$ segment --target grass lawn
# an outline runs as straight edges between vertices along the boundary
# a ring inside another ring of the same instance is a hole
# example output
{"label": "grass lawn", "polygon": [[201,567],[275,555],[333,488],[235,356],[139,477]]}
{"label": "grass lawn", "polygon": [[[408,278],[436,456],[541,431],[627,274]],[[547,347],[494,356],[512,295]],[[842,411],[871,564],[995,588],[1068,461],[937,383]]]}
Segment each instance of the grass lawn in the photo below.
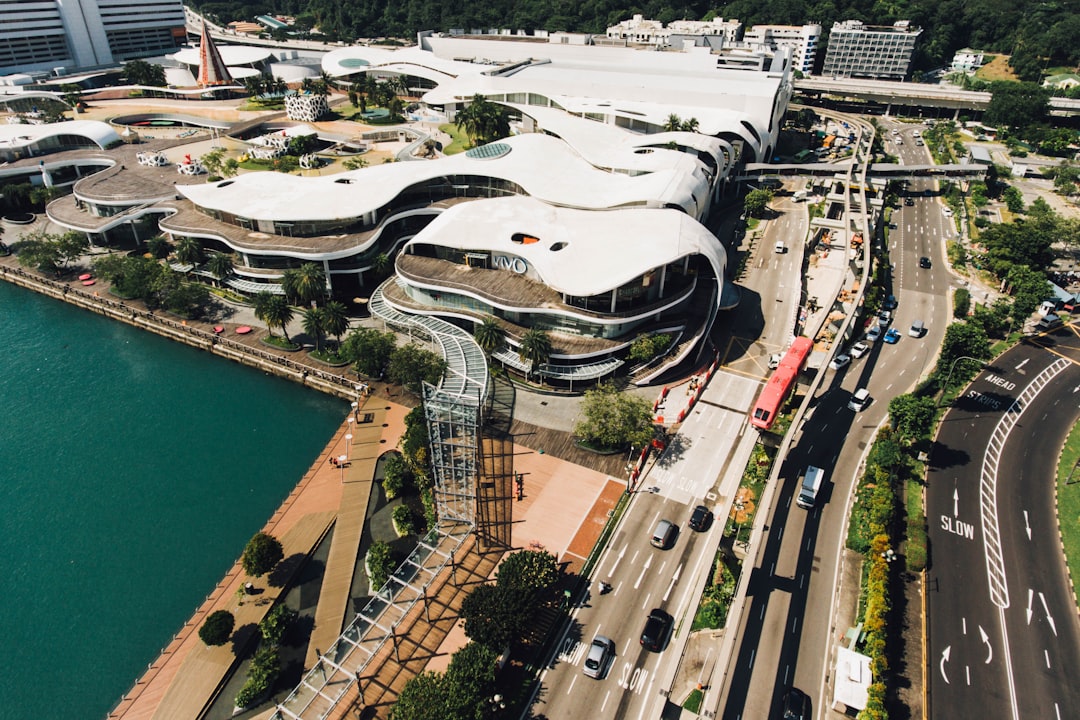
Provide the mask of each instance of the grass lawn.
{"label": "grass lawn", "polygon": [[1008,63],[1010,56],[1006,55],[997,55],[993,60],[976,71],[975,77],[981,80],[988,81],[1007,80],[1018,81],[1018,78],[1012,70]]}
{"label": "grass lawn", "polygon": [[922,484],[910,477],[905,484],[906,534],[906,541],[905,556],[907,569],[912,572],[919,572],[925,568],[927,556],[927,533],[925,520],[922,507]]}
{"label": "grass lawn", "polygon": [[466,133],[453,123],[446,123],[439,126],[439,130],[450,135],[452,140],[449,146],[443,148],[443,155],[451,155],[463,152],[470,148],[470,141]]}
{"label": "grass lawn", "polygon": [[1080,457],[1080,425],[1076,425],[1067,439],[1059,461],[1057,489],[1057,500],[1059,524],[1066,556],[1066,561],[1071,575],[1074,579],[1074,584],[1080,581],[1080,477],[1073,477],[1070,484],[1070,476]]}

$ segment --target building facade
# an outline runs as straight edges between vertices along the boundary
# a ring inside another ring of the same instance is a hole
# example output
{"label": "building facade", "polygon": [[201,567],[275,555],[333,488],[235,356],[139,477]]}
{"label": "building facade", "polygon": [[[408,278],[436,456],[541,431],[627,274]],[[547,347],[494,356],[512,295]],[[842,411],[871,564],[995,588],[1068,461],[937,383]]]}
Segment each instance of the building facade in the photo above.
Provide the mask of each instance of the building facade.
{"label": "building facade", "polygon": [[791,47],[792,68],[808,75],[812,70],[815,62],[822,33],[822,28],[818,23],[799,26],[756,25],[745,31],[742,42],[751,47],[759,46],[774,51],[779,47]]}
{"label": "building facade", "polygon": [[903,80],[907,78],[916,41],[922,32],[922,28],[913,28],[908,21],[899,21],[892,26],[868,26],[857,20],[834,23],[830,34],[822,74],[826,76],[841,77],[869,78],[887,80]]}
{"label": "building facade", "polygon": [[645,19],[640,13],[606,29],[606,37],[610,40],[617,40],[632,44],[651,45],[657,47],[666,47],[671,45],[671,36],[691,36],[695,37],[712,36],[720,37],[725,44],[739,40],[742,30],[742,24],[737,19],[725,20],[721,18],[715,18],[709,21],[674,21],[665,26],[661,21]]}
{"label": "building facade", "polygon": [[80,69],[115,65],[134,58],[161,54],[175,49],[187,41],[182,1],[173,0],[0,0],[0,75],[27,72]]}

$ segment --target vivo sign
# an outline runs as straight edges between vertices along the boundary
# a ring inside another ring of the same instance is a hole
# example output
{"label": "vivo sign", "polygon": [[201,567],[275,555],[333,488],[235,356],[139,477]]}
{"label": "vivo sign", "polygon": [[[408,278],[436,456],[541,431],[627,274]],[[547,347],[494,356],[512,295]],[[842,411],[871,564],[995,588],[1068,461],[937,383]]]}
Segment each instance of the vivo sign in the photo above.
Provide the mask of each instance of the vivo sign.
{"label": "vivo sign", "polygon": [[493,255],[492,260],[493,264],[496,269],[508,270],[518,274],[525,274],[528,269],[527,263],[521,258],[502,255]]}

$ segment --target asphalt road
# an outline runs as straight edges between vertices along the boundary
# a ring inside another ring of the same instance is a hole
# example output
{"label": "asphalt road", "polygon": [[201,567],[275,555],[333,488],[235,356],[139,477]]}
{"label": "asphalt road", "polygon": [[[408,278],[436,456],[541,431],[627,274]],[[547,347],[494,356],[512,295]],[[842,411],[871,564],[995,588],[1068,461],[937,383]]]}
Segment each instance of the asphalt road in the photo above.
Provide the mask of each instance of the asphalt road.
{"label": "asphalt road", "polygon": [[931,563],[928,584],[930,716],[1025,719],[1074,717],[1080,702],[1080,688],[1073,679],[1080,660],[1080,626],[1060,547],[1054,493],[1057,459],[1065,437],[1080,415],[1080,341],[1072,328],[1065,328],[1034,343],[1017,346],[981,372],[943,420],[931,459],[927,493]]}
{"label": "asphalt road", "polygon": [[[898,345],[872,344],[870,353],[840,371],[831,370],[819,396],[782,471],[783,485],[768,522],[770,533],[761,562],[752,570],[751,606],[738,629],[738,650],[722,705],[724,718],[768,718],[778,713],[783,692],[793,684],[812,696],[814,717],[828,717],[831,691],[826,682],[837,637],[847,628],[832,628],[851,490],[864,452],[887,413],[888,400],[909,390],[933,364],[948,320],[951,277],[945,262],[944,240],[950,233],[950,222],[943,212],[932,180],[912,180],[908,187],[914,204],[894,212],[889,244],[894,269],[890,291],[899,299],[892,325],[902,334]],[[809,513],[791,504],[802,474],[809,463],[828,471],[819,506]],[[857,387],[868,387],[873,402],[857,415],[845,406]],[[906,141],[899,149],[905,164],[925,163],[925,149]],[[921,338],[909,337],[908,330],[915,319],[924,321],[928,332]],[[896,123],[906,139],[919,126]],[[931,268],[919,268],[920,256],[932,257]]]}
{"label": "asphalt road", "polygon": [[[689,592],[694,577],[708,570],[717,541],[723,525],[715,522],[707,533],[697,533],[686,526],[692,508],[659,495],[644,493],[637,496],[631,514],[612,538],[594,577],[610,582],[613,591],[601,596],[596,585],[575,612],[554,664],[541,676],[542,688],[532,709],[533,715],[551,718],[658,718],[666,701],[656,678],[667,675],[678,661],[676,637],[669,637],[662,652],[653,652],[640,645],[640,636],[651,608],[660,608],[679,619],[689,610],[691,621],[697,598]],[[602,679],[591,679],[581,673],[588,647],[597,633],[614,639],[616,656]],[[661,518],[674,522],[680,529],[674,543],[666,551],[650,545],[652,530]],[[674,626],[672,630],[684,636],[689,628]]]}

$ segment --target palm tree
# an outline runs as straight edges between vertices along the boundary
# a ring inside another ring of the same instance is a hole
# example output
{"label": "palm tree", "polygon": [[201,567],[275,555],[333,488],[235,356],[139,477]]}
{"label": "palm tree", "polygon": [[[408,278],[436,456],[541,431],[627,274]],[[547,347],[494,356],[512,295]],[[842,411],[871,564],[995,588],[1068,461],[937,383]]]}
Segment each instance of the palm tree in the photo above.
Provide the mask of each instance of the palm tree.
{"label": "palm tree", "polygon": [[680,130],[682,126],[682,122],[678,115],[673,113],[669,115],[663,126],[663,130],[667,132],[672,132]]}
{"label": "palm tree", "polygon": [[458,111],[455,117],[455,125],[459,128],[464,129],[474,145],[483,145],[509,135],[509,116],[506,108],[488,100],[481,94],[477,92],[467,106]]}
{"label": "palm tree", "polygon": [[181,263],[187,265],[196,266],[202,261],[203,253],[203,249],[200,241],[197,237],[185,236],[178,240],[175,251],[175,257]]}
{"label": "palm tree", "polygon": [[323,298],[326,293],[326,277],[322,266],[312,262],[302,263],[299,269],[295,271],[295,295],[301,302],[306,304]]}
{"label": "palm tree", "polygon": [[321,341],[325,326],[325,313],[322,308],[312,307],[304,311],[302,319],[304,332],[315,337],[316,345],[316,352],[321,351]]}
{"label": "palm tree", "polygon": [[489,355],[503,345],[505,339],[506,333],[504,329],[493,316],[486,316],[481,324],[475,326],[474,331],[474,338],[485,354]]}
{"label": "palm tree", "polygon": [[172,247],[164,236],[159,235],[148,239],[146,242],[147,250],[153,258],[160,259],[168,256],[171,251]]}
{"label": "palm tree", "polygon": [[521,361],[528,363],[526,378],[541,364],[546,363],[550,357],[552,346],[551,337],[544,331],[533,328],[526,331],[521,339],[518,354]]}
{"label": "palm tree", "polygon": [[255,317],[259,320],[269,325],[267,318],[267,311],[275,294],[267,290],[263,290],[255,294],[251,301]]}
{"label": "palm tree", "polygon": [[335,337],[339,348],[341,344],[341,336],[348,330],[349,324],[348,312],[346,306],[341,302],[332,300],[326,303],[322,308],[324,315],[323,327],[326,333]]}
{"label": "palm tree", "polygon": [[287,332],[287,324],[294,318],[294,312],[284,295],[272,295],[265,308],[265,314],[263,318],[270,329],[276,326],[280,327],[286,341],[290,343],[292,342]]}
{"label": "palm tree", "polygon": [[218,281],[222,281],[232,273],[234,265],[230,255],[220,252],[215,252],[210,257],[207,263],[207,268]]}
{"label": "palm tree", "polygon": [[390,257],[385,253],[380,253],[373,259],[371,268],[375,275],[380,278],[386,276],[392,265]]}
{"label": "palm tree", "polygon": [[697,132],[699,125],[699,121],[695,118],[692,117],[682,122],[680,128],[682,131],[693,132]]}

